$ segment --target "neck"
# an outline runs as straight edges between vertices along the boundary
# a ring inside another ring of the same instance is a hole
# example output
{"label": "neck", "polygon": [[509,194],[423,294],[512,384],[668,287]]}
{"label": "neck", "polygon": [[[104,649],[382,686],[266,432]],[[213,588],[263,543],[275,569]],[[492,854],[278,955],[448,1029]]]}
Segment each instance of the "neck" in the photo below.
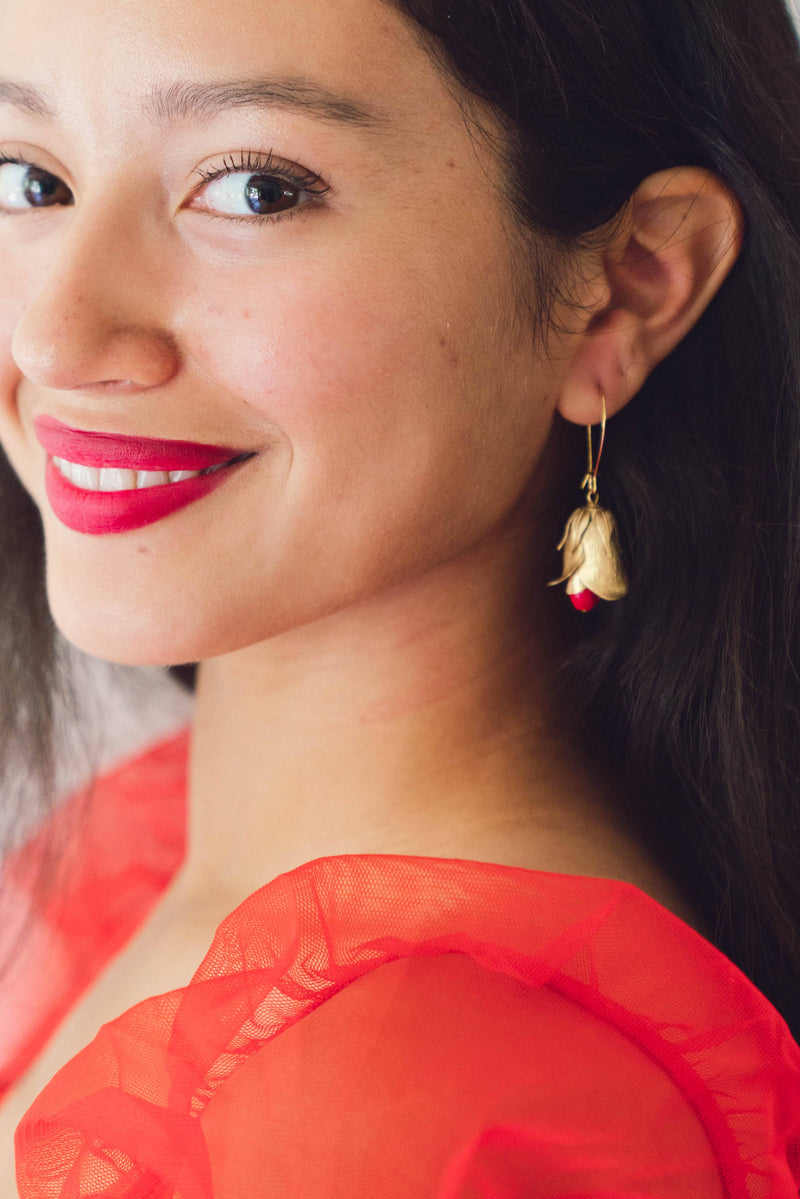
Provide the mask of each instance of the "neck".
{"label": "neck", "polygon": [[539,625],[539,637],[531,639],[531,614],[522,615],[521,584],[499,554],[491,570],[473,554],[360,604],[237,651],[206,660],[199,665],[189,767],[189,840],[182,885],[207,895],[210,889],[235,903],[282,872],[314,858],[345,853],[386,853],[471,858],[547,868],[554,830],[582,816],[593,820],[604,802],[554,700],[551,679],[552,632]]}

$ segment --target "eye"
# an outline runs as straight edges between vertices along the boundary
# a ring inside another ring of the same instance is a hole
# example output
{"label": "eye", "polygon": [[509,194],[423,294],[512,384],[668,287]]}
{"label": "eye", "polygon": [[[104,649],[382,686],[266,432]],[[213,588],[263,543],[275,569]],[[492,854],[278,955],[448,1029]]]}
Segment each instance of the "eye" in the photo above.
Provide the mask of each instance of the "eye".
{"label": "eye", "polygon": [[199,172],[206,180],[205,185],[194,194],[192,207],[198,207],[214,215],[233,220],[262,220],[277,219],[313,202],[330,189],[319,176],[276,161],[271,153],[264,156],[241,152],[239,157],[231,156],[221,168]]}
{"label": "eye", "polygon": [[[198,172],[207,182],[193,194],[191,207],[225,219],[259,221],[276,220],[309,203],[319,202],[319,197],[331,190],[318,175],[275,159],[272,154],[262,155],[243,152],[224,160],[220,168]],[[58,177],[34,164],[21,159],[0,155],[0,216],[60,205],[67,206],[75,204],[70,190]]]}
{"label": "eye", "polygon": [[4,214],[36,208],[50,207],[56,204],[70,205],[75,201],[68,187],[56,176],[32,164],[22,160],[0,155],[0,211]]}

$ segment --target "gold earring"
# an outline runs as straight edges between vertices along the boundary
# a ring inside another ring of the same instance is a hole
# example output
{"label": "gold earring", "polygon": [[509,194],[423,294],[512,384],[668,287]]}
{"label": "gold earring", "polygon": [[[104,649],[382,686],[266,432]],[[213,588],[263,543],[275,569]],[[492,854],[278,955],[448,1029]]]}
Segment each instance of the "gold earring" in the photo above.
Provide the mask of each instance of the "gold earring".
{"label": "gold earring", "polygon": [[621,561],[614,518],[611,512],[599,505],[597,486],[597,473],[604,443],[606,419],[605,397],[601,392],[602,410],[600,443],[595,464],[592,459],[592,425],[587,425],[588,443],[588,470],[580,485],[585,492],[585,505],[571,513],[557,549],[563,551],[563,574],[547,585],[552,586],[567,580],[566,591],[574,607],[580,611],[589,611],[596,606],[598,599],[613,601],[627,594],[628,584]]}

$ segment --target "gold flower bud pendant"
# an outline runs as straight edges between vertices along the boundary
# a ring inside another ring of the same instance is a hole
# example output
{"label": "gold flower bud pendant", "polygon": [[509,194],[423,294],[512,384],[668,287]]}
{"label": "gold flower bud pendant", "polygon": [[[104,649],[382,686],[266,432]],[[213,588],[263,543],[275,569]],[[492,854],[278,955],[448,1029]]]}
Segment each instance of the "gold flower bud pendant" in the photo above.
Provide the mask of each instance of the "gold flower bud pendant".
{"label": "gold flower bud pendant", "polygon": [[595,607],[599,599],[610,601],[618,599],[627,594],[628,584],[621,562],[618,546],[615,521],[610,511],[600,506],[596,499],[590,494],[584,507],[575,510],[570,516],[557,549],[563,550],[563,573],[547,585],[552,586],[567,581],[566,591],[574,607],[580,611],[589,611]]}
{"label": "gold flower bud pendant", "polygon": [[563,550],[563,573],[547,585],[552,586],[567,580],[566,591],[574,607],[580,611],[591,611],[600,599],[611,601],[627,595],[628,584],[621,561],[615,523],[611,512],[600,506],[597,488],[597,474],[605,438],[606,414],[605,395],[601,394],[602,409],[600,442],[596,461],[593,463],[592,427],[587,425],[588,469],[580,485],[585,494],[585,505],[571,513],[557,549]]}

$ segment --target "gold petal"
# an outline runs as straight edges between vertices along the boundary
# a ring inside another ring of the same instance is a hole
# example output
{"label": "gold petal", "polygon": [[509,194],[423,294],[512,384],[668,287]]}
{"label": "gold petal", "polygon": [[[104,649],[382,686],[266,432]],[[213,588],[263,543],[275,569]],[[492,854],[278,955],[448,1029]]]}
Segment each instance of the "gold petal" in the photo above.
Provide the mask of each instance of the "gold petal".
{"label": "gold petal", "polygon": [[607,510],[597,506],[583,540],[585,558],[581,572],[582,579],[586,587],[605,600],[615,600],[627,594],[628,586],[619,553],[614,516]]}
{"label": "gold petal", "polygon": [[563,536],[556,549],[563,550],[563,570],[560,577],[551,581],[548,585],[556,585],[566,580],[580,568],[584,561],[585,555],[583,545],[583,540],[592,522],[593,510],[587,506],[572,511],[566,525]]}

